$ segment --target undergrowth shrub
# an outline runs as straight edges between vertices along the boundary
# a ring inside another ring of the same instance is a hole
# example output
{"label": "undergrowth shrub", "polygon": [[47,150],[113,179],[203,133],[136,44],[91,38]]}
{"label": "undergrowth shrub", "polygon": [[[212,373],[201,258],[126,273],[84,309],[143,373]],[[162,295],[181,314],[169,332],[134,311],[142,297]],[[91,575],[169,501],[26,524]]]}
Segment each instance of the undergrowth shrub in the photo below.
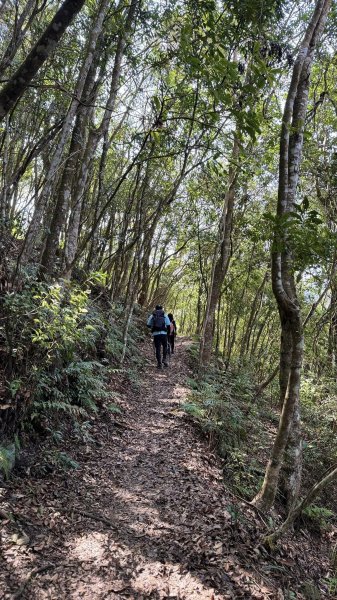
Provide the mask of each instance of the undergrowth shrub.
{"label": "undergrowth shrub", "polygon": [[[191,390],[186,403],[182,407],[195,420],[207,435],[210,443],[224,459],[226,472],[237,491],[243,495],[250,496],[258,485],[257,472],[258,468],[254,456],[250,456],[247,441],[247,432],[249,428],[249,420],[255,418],[255,408],[251,409],[249,417],[243,409],[253,398],[253,390],[251,380],[246,373],[235,374],[229,371],[222,371],[216,368],[210,368],[202,378],[187,379],[187,384]],[[196,349],[194,345],[189,351],[191,358],[195,357]]]}
{"label": "undergrowth shrub", "polygon": [[334,512],[324,507],[319,506],[312,504],[305,508],[303,512],[302,517],[306,523],[309,528],[319,531],[325,531],[329,529],[332,520],[334,520],[335,516]]}
{"label": "undergrowth shrub", "polygon": [[102,364],[96,361],[84,361],[79,359],[70,363],[62,369],[58,367],[51,372],[47,372],[43,369],[36,369],[34,376],[34,398],[32,404],[32,411],[30,414],[31,421],[51,411],[68,413],[70,415],[75,417],[84,416],[88,411],[97,412],[97,404],[99,400],[106,398],[110,395],[106,390],[105,386],[108,373]]}
{"label": "undergrowth shrub", "polygon": [[[191,390],[184,409],[201,427],[207,433],[210,443],[225,460],[226,477],[237,493],[250,500],[260,488],[279,420],[279,411],[277,403],[279,392],[277,386],[272,395],[263,394],[256,398],[254,375],[249,368],[223,369],[212,365],[205,374],[196,373],[194,379],[187,379],[187,384]],[[301,390],[301,403],[303,438],[303,478],[304,490],[312,485],[313,478],[318,481],[326,470],[337,461],[337,382],[331,378],[321,376],[319,380],[303,375]],[[336,487],[321,492],[318,502],[327,507],[310,506],[305,513],[306,522],[313,528],[324,530],[332,520],[336,522],[335,501]],[[198,346],[194,344],[189,350],[191,367],[198,365]]]}
{"label": "undergrowth shrub", "polygon": [[305,460],[310,464],[318,463],[328,466],[337,461],[337,443],[336,439],[337,429],[337,383],[334,378],[322,377],[317,381],[309,377],[303,377],[301,387],[301,400],[303,421],[306,438],[304,446],[304,452]]}
{"label": "undergrowth shrub", "polygon": [[[307,486],[311,485],[314,473],[317,480],[321,478],[327,469],[337,462],[337,383],[335,378],[321,375],[319,379],[304,374],[301,385],[301,400],[302,414],[304,481]],[[337,492],[337,487],[335,483],[333,486],[321,492],[319,500],[320,504],[325,504],[330,509],[334,511],[336,524],[336,504],[334,500]]]}
{"label": "undergrowth shrub", "polygon": [[16,444],[12,444],[8,446],[0,446],[0,473],[5,477],[3,478],[8,478],[10,472],[14,465],[16,452],[15,445]]}
{"label": "undergrowth shrub", "polygon": [[[82,283],[65,282],[49,284],[39,281],[30,272],[23,281],[19,291],[2,294],[0,298],[1,305],[0,350],[3,358],[4,376],[6,382],[4,410],[1,411],[0,436],[11,439],[18,428],[28,431],[34,429],[40,432],[60,429],[57,423],[67,418],[76,421],[84,420],[87,414],[97,412],[99,405],[114,394],[107,391],[107,381],[111,372],[116,371],[119,364],[123,346],[123,306],[111,306],[96,273]],[[140,339],[137,325],[131,322],[126,356],[136,364],[140,360],[138,346]]]}

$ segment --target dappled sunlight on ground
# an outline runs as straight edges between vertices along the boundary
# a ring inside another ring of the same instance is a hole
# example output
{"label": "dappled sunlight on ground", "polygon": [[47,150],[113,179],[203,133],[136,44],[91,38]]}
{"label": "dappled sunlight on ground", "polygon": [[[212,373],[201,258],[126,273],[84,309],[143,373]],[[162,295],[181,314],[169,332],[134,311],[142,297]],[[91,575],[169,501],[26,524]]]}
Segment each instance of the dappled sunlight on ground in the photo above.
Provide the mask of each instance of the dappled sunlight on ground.
{"label": "dappled sunlight on ground", "polygon": [[96,533],[83,534],[75,538],[72,542],[72,549],[69,553],[70,559],[77,559],[81,562],[92,561],[101,561],[103,558],[108,540],[108,534]]}
{"label": "dappled sunlight on ground", "polygon": [[[188,394],[183,381],[188,372],[185,350],[187,344],[183,341],[172,361],[170,370],[158,372],[153,364],[148,369],[140,395],[127,395],[128,408],[117,436],[113,423],[105,429],[105,438],[97,425],[98,445],[93,445],[81,461],[80,469],[68,476],[56,475],[38,481],[29,494],[17,496],[27,523],[29,542],[21,549],[8,538],[18,525],[10,524],[6,547],[3,551],[4,572],[8,572],[6,600],[12,599],[12,593],[23,586],[20,596],[23,600],[141,600],[145,599],[208,600],[281,598],[276,586],[254,568],[254,548],[250,549],[251,557],[247,556],[244,544],[248,522],[233,521],[222,479],[221,463],[210,453],[206,442],[198,435],[179,406]],[[237,550],[239,544],[243,545],[245,554],[240,559]]]}
{"label": "dappled sunlight on ground", "polygon": [[154,562],[138,568],[139,571],[132,580],[132,586],[135,591],[148,597],[153,593],[157,593],[159,597],[163,598],[176,597],[176,598],[187,597],[191,599],[208,598],[220,599],[227,597],[224,595],[214,595],[215,589],[210,587],[205,586],[195,577],[190,573],[184,573],[180,564],[175,564]]}

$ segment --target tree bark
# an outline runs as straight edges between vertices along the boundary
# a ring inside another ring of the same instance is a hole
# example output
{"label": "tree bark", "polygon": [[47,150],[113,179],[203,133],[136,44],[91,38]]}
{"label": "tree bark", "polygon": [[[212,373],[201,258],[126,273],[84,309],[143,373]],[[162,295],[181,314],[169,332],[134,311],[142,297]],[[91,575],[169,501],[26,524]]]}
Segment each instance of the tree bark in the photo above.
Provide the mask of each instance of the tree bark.
{"label": "tree bark", "polygon": [[85,0],[65,0],[45,31],[32,49],[27,57],[0,92],[0,121],[9,113],[16,103],[21,97],[40,68],[50,55],[55,49],[63,34],[74,18],[84,5]]}
{"label": "tree bark", "polygon": [[292,421],[286,448],[285,451],[285,457],[280,485],[281,492],[285,499],[286,505],[289,511],[293,507],[299,497],[302,477],[302,444],[301,425],[300,406],[299,397],[297,397],[294,405]]}
{"label": "tree bark", "polygon": [[110,86],[109,96],[104,114],[99,128],[93,132],[89,139],[82,163],[77,188],[74,194],[73,203],[73,207],[70,218],[65,248],[66,276],[70,278],[73,262],[76,255],[78,243],[80,220],[83,199],[87,183],[88,169],[93,156],[96,150],[98,143],[101,138],[105,139],[107,134],[116,102],[122,67],[122,62],[127,42],[134,20],[139,2],[139,0],[132,0],[126,16],[125,24],[119,34]]}
{"label": "tree bark", "polygon": [[51,223],[41,261],[43,272],[50,275],[55,269],[55,259],[59,243],[60,233],[66,221],[67,213],[70,204],[71,194],[74,179],[76,175],[76,167],[81,164],[79,160],[82,156],[86,138],[86,132],[89,115],[92,112],[94,80],[96,71],[96,66],[93,61],[90,67],[86,80],[81,99],[81,104],[78,109],[69,149],[68,157],[63,172]]}
{"label": "tree bark", "polygon": [[55,190],[57,182],[59,178],[59,172],[66,145],[72,132],[73,122],[78,109],[86,80],[93,61],[96,48],[97,41],[102,29],[104,19],[109,7],[109,0],[102,0],[99,7],[98,12],[91,30],[87,46],[86,56],[79,74],[73,100],[72,100],[63,124],[61,135],[54,153],[49,167],[45,184],[36,204],[33,216],[26,235],[25,242],[22,252],[21,261],[24,264],[29,261],[35,248],[37,247],[43,235],[41,224],[44,211],[53,190]]}
{"label": "tree bark", "polygon": [[228,269],[231,245],[231,235],[234,205],[238,171],[237,162],[239,154],[239,139],[237,133],[234,138],[231,161],[228,178],[228,186],[225,194],[223,211],[220,228],[219,254],[216,260],[209,292],[200,349],[200,366],[205,367],[210,363],[213,345],[214,327],[216,308],[218,304],[222,285]]}
{"label": "tree bark", "polygon": [[[11,63],[21,45],[27,31],[37,13],[44,9],[43,7],[39,8],[37,0],[27,0],[27,1],[19,17],[16,13],[12,36],[0,60],[0,73],[3,78],[4,73]],[[25,26],[24,25],[27,16],[28,20]]]}
{"label": "tree bark", "polygon": [[253,300],[247,324],[243,333],[242,337],[240,355],[241,361],[249,351],[251,335],[254,328],[254,323],[256,319],[260,309],[265,285],[268,279],[268,272],[266,272]]}
{"label": "tree bark", "polygon": [[[285,353],[280,362],[280,378],[282,378],[282,395],[287,382],[279,426],[266,470],[263,486],[252,502],[262,510],[269,510],[274,502],[279,481],[279,476],[290,431],[293,423],[300,420],[299,411],[299,396],[303,350],[303,331],[300,307],[297,299],[290,240],[285,226],[275,229],[272,253],[272,286],[279,310],[282,332],[281,351]],[[292,78],[286,101],[281,128],[277,217],[282,224],[281,218],[294,210],[303,142],[303,135],[308,98],[310,75],[315,49],[324,27],[330,6],[330,0],[318,0],[312,17],[308,26],[293,68]],[[300,486],[301,458],[301,439],[299,438],[296,445],[296,451],[293,455],[297,462],[290,467],[292,480],[291,487],[297,495]]]}
{"label": "tree bark", "polygon": [[331,294],[329,310],[330,316],[329,332],[328,343],[328,356],[332,374],[335,378],[337,373],[337,289],[336,282],[333,280],[331,283]]}

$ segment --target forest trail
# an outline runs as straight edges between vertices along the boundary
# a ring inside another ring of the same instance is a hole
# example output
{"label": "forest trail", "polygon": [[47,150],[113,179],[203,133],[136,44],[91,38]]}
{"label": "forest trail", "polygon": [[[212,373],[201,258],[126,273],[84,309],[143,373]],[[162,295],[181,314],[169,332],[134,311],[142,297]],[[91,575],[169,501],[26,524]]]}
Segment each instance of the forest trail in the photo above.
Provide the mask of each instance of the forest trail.
{"label": "forest trail", "polygon": [[180,407],[187,394],[184,382],[188,374],[187,355],[188,340],[180,339],[169,369],[157,371],[148,343],[148,365],[145,370],[140,393],[128,395],[122,419],[118,414],[119,428],[111,422],[97,423],[94,444],[88,444],[77,457],[81,467],[65,475],[54,473],[40,480],[14,478],[8,501],[11,508],[20,516],[15,523],[8,523],[8,531],[3,537],[3,557],[6,562],[2,575],[7,591],[4,598],[23,598],[27,600],[64,599],[112,600],[135,599],[174,599],[222,600],[229,598],[277,598],[269,587],[263,592],[237,563],[237,551],[229,540],[233,534],[240,535],[240,525],[233,523],[228,509],[220,462],[211,454],[206,442],[187,419]]}

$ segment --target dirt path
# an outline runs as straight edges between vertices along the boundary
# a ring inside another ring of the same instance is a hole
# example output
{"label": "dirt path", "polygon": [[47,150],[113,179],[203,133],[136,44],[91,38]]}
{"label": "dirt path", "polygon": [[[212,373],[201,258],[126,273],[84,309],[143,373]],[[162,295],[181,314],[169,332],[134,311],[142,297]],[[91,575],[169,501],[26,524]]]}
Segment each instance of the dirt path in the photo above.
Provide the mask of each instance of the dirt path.
{"label": "dirt path", "polygon": [[[174,599],[222,600],[226,598],[278,598],[268,589],[265,594],[235,564],[235,549],[227,545],[235,527],[240,536],[240,527],[233,523],[224,489],[219,463],[181,411],[180,406],[187,393],[183,383],[187,376],[186,341],[180,340],[169,370],[156,371],[151,355],[140,393],[125,400],[125,421],[119,426],[97,421],[95,438],[82,447],[79,457],[80,468],[69,475],[53,475],[38,479],[15,480],[5,500],[23,516],[13,523],[5,521],[2,550],[4,586],[4,598],[24,598],[28,600],[59,599]],[[245,577],[249,584],[244,586]]]}

